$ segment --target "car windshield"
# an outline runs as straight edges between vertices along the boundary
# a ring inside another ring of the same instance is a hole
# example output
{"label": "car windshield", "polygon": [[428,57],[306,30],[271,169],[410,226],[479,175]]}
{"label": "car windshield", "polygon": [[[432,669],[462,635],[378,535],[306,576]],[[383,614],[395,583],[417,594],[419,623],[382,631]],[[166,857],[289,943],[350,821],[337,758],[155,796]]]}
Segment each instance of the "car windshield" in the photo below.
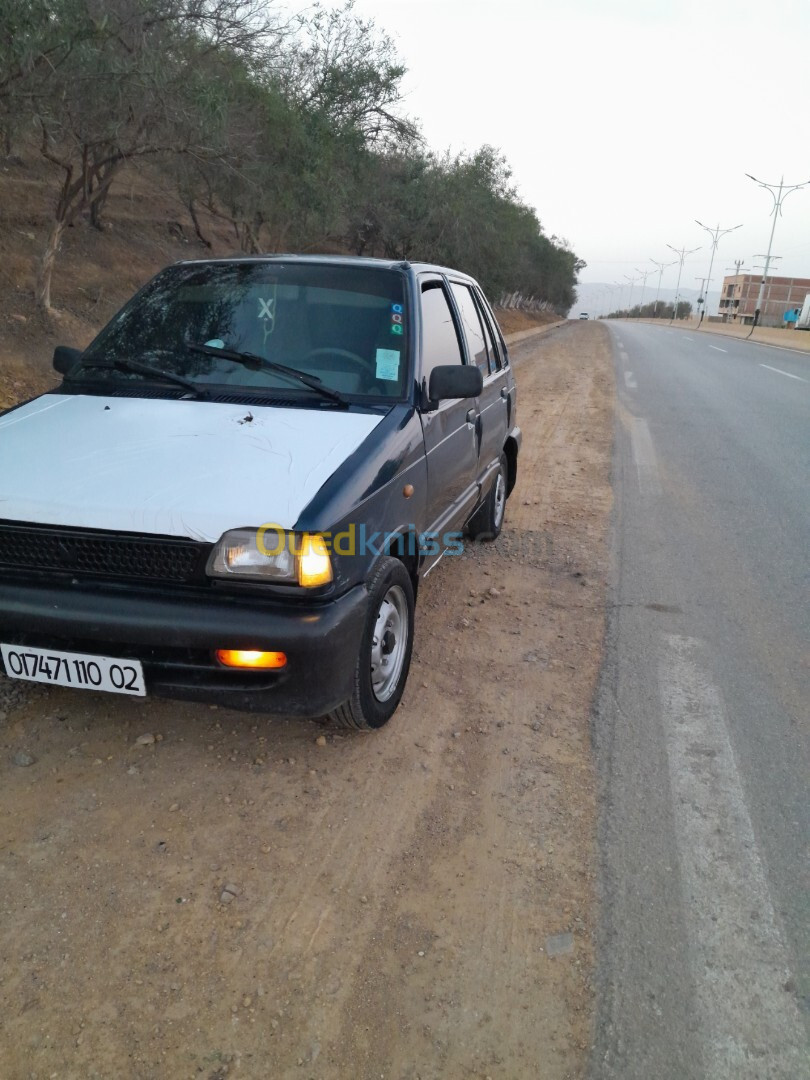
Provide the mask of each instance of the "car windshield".
{"label": "car windshield", "polygon": [[[125,368],[124,363],[141,363],[189,380],[205,390],[222,389],[318,398],[314,391],[281,372],[259,363],[246,364],[225,354],[226,349],[298,370],[349,399],[372,400],[398,398],[404,394],[407,363],[407,327],[403,275],[393,269],[336,264],[233,261],[173,266],[159,274],[107,325],[85,352],[73,377],[81,381],[142,381],[149,376]],[[193,346],[208,345],[204,351]]]}

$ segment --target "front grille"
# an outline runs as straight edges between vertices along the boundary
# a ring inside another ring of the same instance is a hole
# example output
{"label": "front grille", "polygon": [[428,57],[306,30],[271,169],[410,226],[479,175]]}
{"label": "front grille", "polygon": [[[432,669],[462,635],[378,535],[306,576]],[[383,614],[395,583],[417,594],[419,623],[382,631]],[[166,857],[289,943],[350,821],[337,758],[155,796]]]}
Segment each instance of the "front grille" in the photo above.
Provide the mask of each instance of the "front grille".
{"label": "front grille", "polygon": [[95,577],[187,583],[200,579],[211,545],[184,540],[53,527],[43,527],[0,523],[0,568],[67,574],[79,577]]}

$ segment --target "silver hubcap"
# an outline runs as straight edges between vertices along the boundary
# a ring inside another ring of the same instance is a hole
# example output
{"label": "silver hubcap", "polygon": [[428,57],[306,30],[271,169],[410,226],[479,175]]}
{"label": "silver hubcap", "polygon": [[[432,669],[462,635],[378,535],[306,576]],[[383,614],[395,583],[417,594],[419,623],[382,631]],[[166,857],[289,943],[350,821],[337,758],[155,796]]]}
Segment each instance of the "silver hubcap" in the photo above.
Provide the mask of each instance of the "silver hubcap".
{"label": "silver hubcap", "polygon": [[496,528],[500,527],[504,517],[506,498],[506,485],[503,470],[500,470],[496,479],[494,498],[494,523]]}
{"label": "silver hubcap", "polygon": [[409,633],[409,613],[405,594],[401,586],[392,586],[386,593],[378,610],[372,639],[371,656],[371,681],[374,694],[378,701],[385,702],[392,696],[396,689],[404,665]]}

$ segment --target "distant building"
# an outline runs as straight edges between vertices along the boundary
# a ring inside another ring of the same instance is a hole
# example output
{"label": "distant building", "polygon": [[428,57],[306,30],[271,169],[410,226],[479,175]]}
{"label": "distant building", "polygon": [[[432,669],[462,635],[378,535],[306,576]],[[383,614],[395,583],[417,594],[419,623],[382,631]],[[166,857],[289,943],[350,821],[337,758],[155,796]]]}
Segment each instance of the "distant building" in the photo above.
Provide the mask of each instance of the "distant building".
{"label": "distant building", "polygon": [[[783,326],[786,311],[802,307],[805,298],[810,292],[810,278],[769,277],[766,282],[758,325],[773,326]],[[718,309],[718,314],[722,321],[750,324],[753,320],[762,279],[761,275],[740,274],[724,277]]]}

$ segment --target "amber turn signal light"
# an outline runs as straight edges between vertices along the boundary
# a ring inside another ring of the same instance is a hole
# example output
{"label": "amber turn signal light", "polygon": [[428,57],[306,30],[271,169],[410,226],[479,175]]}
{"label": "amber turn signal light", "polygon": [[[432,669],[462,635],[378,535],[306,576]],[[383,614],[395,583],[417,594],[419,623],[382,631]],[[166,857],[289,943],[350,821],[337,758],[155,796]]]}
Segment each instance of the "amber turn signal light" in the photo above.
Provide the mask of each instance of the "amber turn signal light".
{"label": "amber turn signal light", "polygon": [[286,666],[287,658],[285,652],[280,652],[249,650],[234,650],[222,649],[216,651],[216,657],[223,665],[236,668],[259,669],[279,669]]}

